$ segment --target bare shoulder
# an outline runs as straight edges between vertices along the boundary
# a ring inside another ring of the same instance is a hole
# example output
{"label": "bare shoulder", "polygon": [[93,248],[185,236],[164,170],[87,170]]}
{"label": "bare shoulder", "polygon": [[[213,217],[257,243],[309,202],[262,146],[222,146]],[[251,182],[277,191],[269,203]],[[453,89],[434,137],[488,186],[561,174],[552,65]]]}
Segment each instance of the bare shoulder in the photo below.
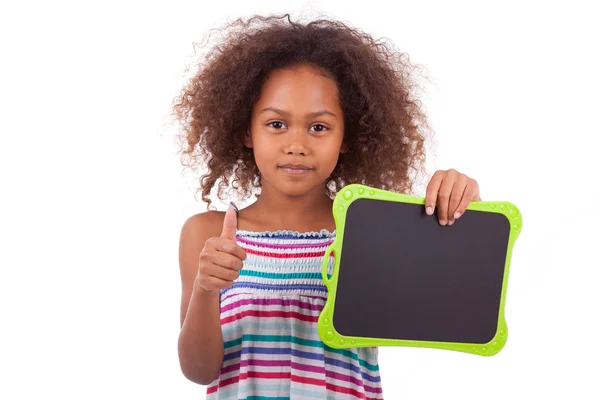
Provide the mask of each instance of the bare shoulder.
{"label": "bare shoulder", "polygon": [[[217,211],[208,211],[190,216],[183,224],[180,234],[180,257],[184,257],[197,256],[204,246],[207,239],[220,235],[225,213]],[[185,261],[180,258],[180,262]],[[185,267],[185,265],[180,266]]]}
{"label": "bare shoulder", "polygon": [[225,213],[220,211],[207,211],[190,216],[183,224],[181,231],[181,235],[189,236],[190,235],[197,235],[210,234],[209,237],[216,233],[220,233],[220,228],[223,222]]}
{"label": "bare shoulder", "polygon": [[183,325],[193,288],[194,281],[198,272],[198,263],[200,254],[209,238],[219,236],[221,232],[225,213],[217,211],[208,211],[190,216],[184,222],[180,232],[179,245],[179,267],[182,287],[181,308],[181,316],[180,321]]}

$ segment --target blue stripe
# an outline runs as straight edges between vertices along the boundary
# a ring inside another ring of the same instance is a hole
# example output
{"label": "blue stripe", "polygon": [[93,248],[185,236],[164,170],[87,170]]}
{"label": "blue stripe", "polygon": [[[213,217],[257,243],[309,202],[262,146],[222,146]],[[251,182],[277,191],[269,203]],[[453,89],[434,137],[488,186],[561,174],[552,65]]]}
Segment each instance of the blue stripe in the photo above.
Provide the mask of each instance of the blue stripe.
{"label": "blue stripe", "polygon": [[363,378],[371,382],[380,382],[380,377],[376,376],[374,377],[361,370],[358,366],[342,361],[327,357],[325,357],[325,364],[337,367],[348,370],[348,369],[361,374]]}
{"label": "blue stripe", "polygon": [[[323,361],[332,365],[348,369],[354,367],[349,363],[345,364],[342,362],[329,357],[325,358],[323,354],[309,352],[288,348],[270,348],[253,346],[249,346],[237,351],[224,355],[224,361],[237,357],[241,357],[241,354],[289,354],[300,357],[305,358]],[[372,371],[378,371],[379,369],[378,364],[371,364],[361,358],[356,354],[348,350],[340,349],[334,349],[324,344],[323,349],[327,351],[341,355],[359,362],[364,367]],[[360,370],[356,369],[357,373]]]}
{"label": "blue stripe", "polygon": [[241,354],[241,351],[236,351],[224,355],[223,360],[224,362],[232,359],[239,358],[240,358]]}
{"label": "blue stripe", "polygon": [[[245,347],[238,351],[225,355],[224,360],[234,358],[233,354],[239,358],[242,354],[278,354],[291,355],[303,358],[323,361],[328,364],[347,369],[351,369],[356,372],[361,371],[356,367],[349,363],[342,362],[328,357],[327,358],[322,354],[298,350],[289,348],[272,348],[249,346],[251,347]],[[343,351],[342,355],[357,361],[366,368],[373,371],[378,371],[378,365],[373,365],[361,359],[354,353],[347,351]],[[323,346],[327,351],[338,352],[326,345]]]}
{"label": "blue stripe", "polygon": [[283,354],[288,355],[290,354],[294,356],[309,359],[324,361],[324,357],[322,354],[314,353],[287,348],[275,348],[253,347],[246,347],[241,350],[241,354]]}
{"label": "blue stripe", "polygon": [[[350,370],[356,373],[360,373],[363,378],[371,382],[380,382],[380,376],[372,376],[361,370],[359,366],[354,365],[350,363],[334,359],[335,358],[325,357],[321,354],[308,352],[289,348],[273,348],[255,347],[251,347],[247,347],[237,351],[225,354],[223,360],[224,362],[236,358],[241,358],[241,354],[290,354],[297,357],[321,361],[324,361],[326,365],[338,367],[346,370]],[[361,359],[358,359],[359,363],[369,370],[376,372],[379,370],[378,365],[372,365]],[[330,350],[329,346],[324,346],[329,350]]]}

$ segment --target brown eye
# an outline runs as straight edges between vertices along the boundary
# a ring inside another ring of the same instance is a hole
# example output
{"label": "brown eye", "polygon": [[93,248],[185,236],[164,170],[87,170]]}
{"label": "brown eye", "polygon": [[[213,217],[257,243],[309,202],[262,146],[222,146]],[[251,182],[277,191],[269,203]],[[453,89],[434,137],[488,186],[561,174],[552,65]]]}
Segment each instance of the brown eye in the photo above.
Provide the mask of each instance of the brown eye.
{"label": "brown eye", "polygon": [[319,132],[322,132],[328,129],[328,128],[321,124],[316,124],[312,126],[315,127],[320,127],[324,129],[319,129],[315,131]]}
{"label": "brown eye", "polygon": [[273,126],[273,124],[279,124],[283,125],[284,124],[280,121],[275,121],[271,122],[266,125],[272,127],[276,129],[280,129],[284,126]]}

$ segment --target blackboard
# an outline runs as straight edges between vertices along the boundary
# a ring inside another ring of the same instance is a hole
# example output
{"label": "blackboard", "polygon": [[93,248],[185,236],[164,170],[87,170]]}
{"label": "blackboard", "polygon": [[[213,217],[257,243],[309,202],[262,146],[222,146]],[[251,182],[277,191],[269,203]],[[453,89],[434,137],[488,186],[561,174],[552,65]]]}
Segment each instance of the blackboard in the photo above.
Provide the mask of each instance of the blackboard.
{"label": "blackboard", "polygon": [[507,326],[503,315],[510,257],[514,241],[522,225],[521,213],[513,204],[506,202],[484,202],[472,203],[464,214],[451,226],[440,226],[436,215],[425,214],[424,199],[383,191],[360,185],[351,185],[338,194],[334,203],[337,235],[324,260],[324,268],[331,252],[335,258],[335,268],[331,279],[324,276],[329,292],[327,304],[319,319],[319,332],[324,342],[334,347],[351,347],[385,345],[402,345],[450,349],[484,355],[498,354],[507,340]]}

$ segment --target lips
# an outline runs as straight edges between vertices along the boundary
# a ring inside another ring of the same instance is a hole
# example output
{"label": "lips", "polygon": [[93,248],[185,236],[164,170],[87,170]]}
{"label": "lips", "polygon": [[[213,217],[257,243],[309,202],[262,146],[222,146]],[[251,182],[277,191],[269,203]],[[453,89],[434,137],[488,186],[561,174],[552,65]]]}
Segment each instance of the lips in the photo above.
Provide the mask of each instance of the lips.
{"label": "lips", "polygon": [[305,165],[299,164],[286,164],[284,165],[280,165],[279,167],[281,168],[295,170],[310,170],[314,169]]}

